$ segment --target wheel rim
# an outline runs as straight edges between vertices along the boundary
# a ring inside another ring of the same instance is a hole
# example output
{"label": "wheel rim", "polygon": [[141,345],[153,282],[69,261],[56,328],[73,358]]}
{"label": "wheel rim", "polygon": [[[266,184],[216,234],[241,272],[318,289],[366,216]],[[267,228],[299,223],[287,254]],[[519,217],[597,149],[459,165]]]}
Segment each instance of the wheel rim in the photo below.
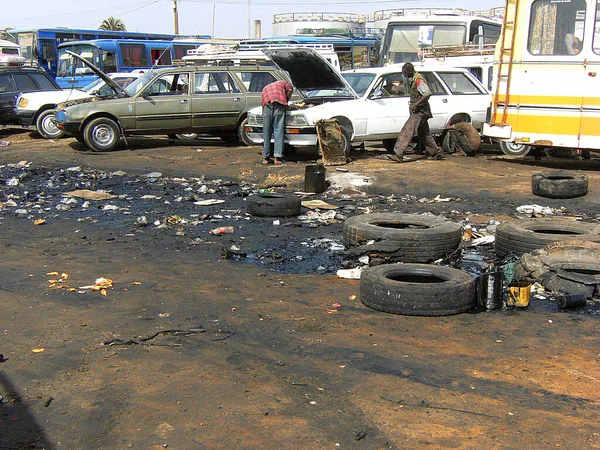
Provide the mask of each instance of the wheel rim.
{"label": "wheel rim", "polygon": [[195,133],[183,133],[181,134],[177,134],[175,135],[178,139],[183,140],[192,140],[197,138],[199,134]]}
{"label": "wheel rim", "polygon": [[530,150],[530,146],[525,144],[511,142],[501,141],[500,146],[504,154],[508,155],[521,156],[526,155]]}
{"label": "wheel rim", "polygon": [[108,146],[113,142],[115,138],[115,134],[113,129],[107,125],[103,124],[97,126],[93,129],[92,138],[95,143],[100,146]]}
{"label": "wheel rim", "polygon": [[42,121],[41,126],[44,132],[49,135],[54,136],[59,134],[63,131],[58,128],[54,119],[53,114],[50,114],[45,116]]}

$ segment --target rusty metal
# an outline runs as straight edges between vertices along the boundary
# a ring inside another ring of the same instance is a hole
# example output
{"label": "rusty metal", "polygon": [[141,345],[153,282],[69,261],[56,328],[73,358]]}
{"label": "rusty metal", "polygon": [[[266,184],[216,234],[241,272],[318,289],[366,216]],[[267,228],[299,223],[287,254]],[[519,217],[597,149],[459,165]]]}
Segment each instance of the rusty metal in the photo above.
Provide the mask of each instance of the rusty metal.
{"label": "rusty metal", "polygon": [[347,157],[345,151],[345,140],[338,122],[337,119],[324,119],[316,121],[316,127],[319,145],[319,151],[324,165],[342,165],[347,163]]}

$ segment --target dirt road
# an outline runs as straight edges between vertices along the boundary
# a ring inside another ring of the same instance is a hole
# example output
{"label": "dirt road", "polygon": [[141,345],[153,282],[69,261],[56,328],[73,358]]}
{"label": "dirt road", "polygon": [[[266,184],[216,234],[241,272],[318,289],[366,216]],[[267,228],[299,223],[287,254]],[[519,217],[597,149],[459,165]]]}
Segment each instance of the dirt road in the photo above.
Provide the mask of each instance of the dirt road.
{"label": "dirt road", "polygon": [[[315,156],[301,153],[287,157],[294,162],[278,169],[261,165],[258,148],[230,147],[209,139],[190,145],[157,138],[132,140],[130,149],[107,154],[89,153],[73,140],[45,141],[28,132],[10,132],[0,139],[11,143],[0,149],[1,180],[0,351],[6,360],[0,364],[0,449],[234,449],[385,449],[442,449],[600,448],[599,316],[591,313],[558,311],[553,302],[533,298],[530,308],[430,318],[391,315],[372,310],[359,303],[359,281],[337,278],[333,271],[348,262],[331,248],[341,241],[342,217],[368,211],[432,212],[456,220],[483,224],[516,216],[516,206],[536,203],[597,219],[600,196],[600,161],[509,159],[491,151],[477,157],[399,164],[372,158],[382,149],[372,148],[354,152],[346,173],[328,167],[329,190],[316,197],[339,206],[340,218],[325,223],[249,218],[243,214],[243,197],[260,186],[279,186],[280,192],[302,189],[306,164]],[[590,193],[578,200],[544,200],[531,194],[531,174],[558,165],[585,172],[590,178]],[[116,195],[110,200],[66,203],[60,192],[101,188]],[[223,258],[223,247],[245,246],[255,259],[238,261]],[[237,230],[231,235],[211,236],[209,229],[230,224]],[[209,196],[223,198],[224,204],[200,207],[193,202]],[[101,276],[114,281],[105,291],[89,289]]]}

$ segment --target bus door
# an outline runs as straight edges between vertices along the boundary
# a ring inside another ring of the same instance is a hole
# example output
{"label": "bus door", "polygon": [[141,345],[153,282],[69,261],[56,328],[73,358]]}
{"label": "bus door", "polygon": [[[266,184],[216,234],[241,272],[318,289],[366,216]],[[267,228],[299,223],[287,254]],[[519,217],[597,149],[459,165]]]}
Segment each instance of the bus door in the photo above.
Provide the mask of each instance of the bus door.
{"label": "bus door", "polygon": [[166,73],[156,78],[136,99],[135,109],[136,123],[136,130],[141,131],[147,130],[158,131],[164,130],[165,134],[171,133],[184,132],[190,129],[192,123],[191,104],[192,100],[189,87],[190,74],[186,72]]}
{"label": "bus door", "polygon": [[228,129],[234,129],[238,119],[246,108],[246,99],[232,77],[227,70],[216,70],[212,71],[200,71],[195,73],[192,109],[192,124],[195,131],[203,128],[212,129],[222,127]]}
{"label": "bus door", "polygon": [[580,148],[600,148],[600,14],[599,16],[600,4],[596,4],[597,11],[592,15],[593,21],[593,33],[587,33],[591,38],[583,41],[583,52],[587,52],[584,67],[584,76],[582,108],[582,115],[580,141]]}

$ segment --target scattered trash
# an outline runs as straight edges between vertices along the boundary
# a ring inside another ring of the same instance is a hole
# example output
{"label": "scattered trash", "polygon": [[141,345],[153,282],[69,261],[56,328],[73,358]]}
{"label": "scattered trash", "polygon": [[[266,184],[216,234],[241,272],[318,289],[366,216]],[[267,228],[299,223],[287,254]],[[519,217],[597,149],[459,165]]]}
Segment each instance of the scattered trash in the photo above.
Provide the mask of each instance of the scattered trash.
{"label": "scattered trash", "polygon": [[232,226],[222,226],[224,227],[220,227],[210,230],[209,233],[213,235],[219,235],[230,234],[234,233],[234,227]]}
{"label": "scattered trash", "polygon": [[529,306],[531,290],[531,285],[526,282],[513,282],[509,284],[508,289],[507,306],[512,306],[520,308],[525,308]]}
{"label": "scattered trash", "polygon": [[438,195],[435,197],[430,199],[426,198],[422,198],[418,199],[419,204],[420,203],[428,203],[447,202],[461,202],[460,198],[453,198],[451,197],[443,198],[442,199],[440,195]]}
{"label": "scattered trash", "polygon": [[151,172],[146,175],[147,178],[158,178],[162,177],[163,174],[159,172]]}
{"label": "scattered trash", "polygon": [[86,199],[91,200],[106,200],[115,198],[118,196],[108,193],[99,191],[95,191],[84,189],[80,190],[76,190],[64,193],[64,195],[72,197],[77,197]]}
{"label": "scattered trash", "polygon": [[311,209],[325,209],[327,210],[338,209],[338,206],[327,203],[321,200],[309,200],[307,201],[302,201],[301,204],[304,207]]}
{"label": "scattered trash", "polygon": [[33,222],[35,226],[40,225],[47,223],[45,219],[37,219]]}
{"label": "scattered trash", "polygon": [[586,294],[567,294],[565,295],[561,295],[557,297],[557,304],[560,309],[567,309],[580,307],[584,307],[587,303]]}
{"label": "scattered trash", "polygon": [[208,200],[204,200],[196,201],[193,203],[194,205],[203,206],[213,205],[225,203],[225,200],[215,199],[206,199]]}
{"label": "scattered trash", "polygon": [[5,147],[11,144],[10,143],[9,141],[1,140],[0,143],[0,147]]}
{"label": "scattered trash", "polygon": [[523,205],[516,208],[516,212],[523,213],[533,215],[559,215],[564,214],[567,208],[562,207],[558,209],[549,207],[545,207],[540,205],[534,204],[529,205]]}
{"label": "scattered trash", "polygon": [[41,353],[45,351],[45,348],[33,348],[32,351],[34,353]]}
{"label": "scattered trash", "polygon": [[337,270],[337,275],[339,278],[350,279],[360,279],[360,277],[362,269],[357,267],[358,268],[348,269],[343,269]]}

